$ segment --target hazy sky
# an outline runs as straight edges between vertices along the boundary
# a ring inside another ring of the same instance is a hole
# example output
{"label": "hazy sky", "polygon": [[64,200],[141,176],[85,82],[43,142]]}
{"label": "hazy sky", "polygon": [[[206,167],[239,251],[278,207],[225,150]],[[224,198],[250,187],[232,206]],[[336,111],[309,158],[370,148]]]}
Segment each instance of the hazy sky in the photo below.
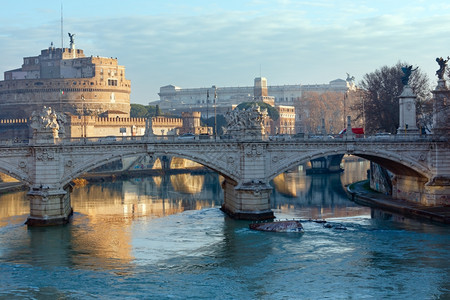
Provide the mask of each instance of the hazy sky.
{"label": "hazy sky", "polygon": [[23,56],[34,56],[50,46],[51,41],[57,47],[61,47],[61,2],[63,6],[64,24],[64,46],[68,48],[69,40],[67,32],[75,33],[76,47],[84,50],[87,56],[117,57],[120,65],[126,66],[126,76],[132,83],[131,102],[144,104],[158,99],[159,87],[170,84],[186,88],[218,86],[252,86],[254,78],[261,75],[267,78],[269,85],[326,83],[337,78],[345,79],[348,72],[359,82],[365,74],[385,65],[392,66],[400,60],[419,67],[429,76],[433,87],[436,81],[435,71],[439,68],[435,58],[450,55],[450,0],[373,0],[369,1],[347,0],[336,1],[328,0],[280,1],[252,0],[179,0],[143,1],[127,0],[91,1],[16,0],[2,2],[0,13],[0,70],[3,76],[4,71],[21,67]]}

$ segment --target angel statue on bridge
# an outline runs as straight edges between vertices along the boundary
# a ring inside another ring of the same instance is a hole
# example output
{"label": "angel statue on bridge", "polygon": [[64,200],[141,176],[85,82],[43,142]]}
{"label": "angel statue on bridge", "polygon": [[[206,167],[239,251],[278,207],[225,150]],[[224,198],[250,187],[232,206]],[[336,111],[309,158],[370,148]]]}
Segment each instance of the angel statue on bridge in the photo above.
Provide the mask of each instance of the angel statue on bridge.
{"label": "angel statue on bridge", "polygon": [[440,58],[436,58],[436,60],[438,63],[440,67],[440,69],[436,71],[436,75],[438,76],[438,79],[442,79],[444,78],[446,66],[448,61],[449,61],[450,57],[447,57],[447,60],[444,60],[441,56]]}
{"label": "angel statue on bridge", "polygon": [[404,86],[408,85],[409,79],[410,75],[411,77],[412,72],[417,70],[419,68],[417,67],[414,69],[411,68],[414,66],[410,65],[412,66],[406,66],[401,68],[404,74],[404,75],[401,79]]}

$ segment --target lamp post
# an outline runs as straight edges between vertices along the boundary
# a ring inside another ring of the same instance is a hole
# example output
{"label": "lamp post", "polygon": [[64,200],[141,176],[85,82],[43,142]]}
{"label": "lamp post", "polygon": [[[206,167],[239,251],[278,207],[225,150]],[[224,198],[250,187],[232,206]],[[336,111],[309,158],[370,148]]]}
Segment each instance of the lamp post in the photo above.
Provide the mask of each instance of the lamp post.
{"label": "lamp post", "polygon": [[344,119],[343,117],[344,121],[344,128],[346,128],[346,106],[347,94],[347,90],[344,94],[343,106],[345,107],[343,107]]}
{"label": "lamp post", "polygon": [[81,132],[82,137],[86,138],[86,131],[85,114],[84,109],[85,99],[83,94],[81,95],[82,105],[82,134]]}
{"label": "lamp post", "polygon": [[364,95],[362,96],[361,97],[361,92],[358,94],[360,95],[360,99],[362,99],[363,116],[363,128],[365,134],[366,131],[366,127],[365,129],[366,124],[365,111],[365,99]]}
{"label": "lamp post", "polygon": [[206,118],[208,121],[209,117],[209,87],[207,90],[207,114]]}
{"label": "lamp post", "polygon": [[217,138],[217,122],[216,107],[216,103],[217,93],[216,88],[215,86],[214,97],[214,127],[215,141]]}

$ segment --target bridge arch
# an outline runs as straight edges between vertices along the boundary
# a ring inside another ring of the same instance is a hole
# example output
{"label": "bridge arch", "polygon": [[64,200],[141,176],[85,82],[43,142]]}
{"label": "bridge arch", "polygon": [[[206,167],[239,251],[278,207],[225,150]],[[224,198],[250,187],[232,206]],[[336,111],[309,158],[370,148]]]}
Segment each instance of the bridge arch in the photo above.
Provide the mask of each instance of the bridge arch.
{"label": "bridge arch", "polygon": [[150,157],[169,156],[182,158],[190,160],[200,164],[235,182],[238,182],[238,174],[234,174],[206,155],[203,157],[190,153],[186,153],[176,150],[154,151],[149,152],[147,151],[138,151],[134,150],[125,151],[120,153],[106,153],[101,155],[93,156],[89,159],[78,162],[74,162],[70,169],[66,172],[61,180],[60,184],[64,186],[74,179],[89,171],[106,164],[120,159],[126,157],[131,157],[139,155],[149,155]]}
{"label": "bridge arch", "polygon": [[0,162],[0,172],[12,177],[24,183],[29,186],[32,184],[29,179],[29,177],[27,173],[26,172],[26,168],[27,168],[26,164],[25,164],[22,169],[20,166],[18,167],[14,165],[9,162],[3,160],[1,161]]}
{"label": "bridge arch", "polygon": [[370,151],[362,150],[358,151],[354,150],[350,151],[346,150],[334,150],[332,149],[327,151],[320,150],[320,151],[306,153],[294,153],[274,167],[268,175],[268,179],[271,180],[280,174],[290,169],[294,166],[306,163],[314,159],[332,155],[342,155],[349,154],[363,158],[378,164],[395,174],[398,175],[410,176],[428,180],[431,179],[431,172],[425,165],[418,162],[412,158],[392,152],[386,151]]}

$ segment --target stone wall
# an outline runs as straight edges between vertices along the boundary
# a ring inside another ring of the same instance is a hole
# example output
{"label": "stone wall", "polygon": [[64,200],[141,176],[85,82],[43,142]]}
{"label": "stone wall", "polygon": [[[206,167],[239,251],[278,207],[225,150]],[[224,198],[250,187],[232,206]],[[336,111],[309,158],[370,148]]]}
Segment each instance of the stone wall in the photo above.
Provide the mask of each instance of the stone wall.
{"label": "stone wall", "polygon": [[392,195],[392,184],[391,179],[393,175],[392,173],[375,163],[370,162],[370,188],[381,193],[388,195]]}

